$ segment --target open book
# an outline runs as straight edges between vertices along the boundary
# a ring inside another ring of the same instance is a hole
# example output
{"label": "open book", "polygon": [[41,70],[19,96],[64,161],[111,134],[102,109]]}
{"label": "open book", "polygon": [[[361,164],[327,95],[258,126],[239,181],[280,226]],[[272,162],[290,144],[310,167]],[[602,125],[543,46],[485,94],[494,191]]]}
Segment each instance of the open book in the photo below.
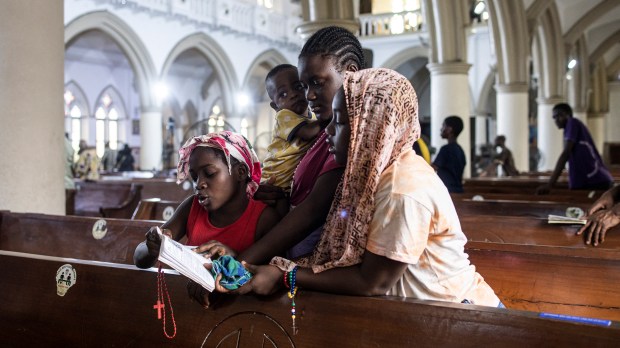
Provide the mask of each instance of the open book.
{"label": "open book", "polygon": [[550,214],[549,216],[548,214],[548,223],[551,224],[570,224],[585,225],[587,220],[586,219],[571,217],[564,216],[558,215],[554,215]]}
{"label": "open book", "polygon": [[193,247],[183,245],[160,233],[162,241],[158,260],[164,263],[203,287],[210,292],[213,291],[215,282],[211,272],[204,267],[204,263],[211,263],[211,260],[193,251]]}

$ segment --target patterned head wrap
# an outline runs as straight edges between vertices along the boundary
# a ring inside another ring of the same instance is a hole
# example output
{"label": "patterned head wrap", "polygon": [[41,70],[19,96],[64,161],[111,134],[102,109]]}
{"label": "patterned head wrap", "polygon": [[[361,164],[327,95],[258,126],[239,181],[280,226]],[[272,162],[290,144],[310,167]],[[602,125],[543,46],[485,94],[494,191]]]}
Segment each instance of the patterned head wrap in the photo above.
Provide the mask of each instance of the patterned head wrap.
{"label": "patterned head wrap", "polygon": [[188,178],[189,174],[189,159],[191,154],[195,148],[201,146],[214,148],[220,150],[224,153],[230,174],[232,174],[232,168],[230,158],[231,156],[247,166],[248,172],[248,176],[251,180],[247,186],[247,192],[250,197],[254,194],[258,187],[261,176],[261,167],[257,156],[252,147],[244,136],[230,131],[220,131],[222,132],[211,133],[204,135],[192,137],[179,150],[179,161],[177,171],[177,183],[179,184]]}
{"label": "patterned head wrap", "polygon": [[382,173],[404,153],[410,150],[421,134],[418,116],[418,100],[414,89],[406,78],[393,70],[380,68],[361,70],[353,73],[346,72],[343,83],[351,133],[347,163],[341,184],[338,188],[319,243],[307,264],[312,266],[315,273],[336,267],[344,267],[360,263],[365,249],[369,228],[375,209],[375,195]]}

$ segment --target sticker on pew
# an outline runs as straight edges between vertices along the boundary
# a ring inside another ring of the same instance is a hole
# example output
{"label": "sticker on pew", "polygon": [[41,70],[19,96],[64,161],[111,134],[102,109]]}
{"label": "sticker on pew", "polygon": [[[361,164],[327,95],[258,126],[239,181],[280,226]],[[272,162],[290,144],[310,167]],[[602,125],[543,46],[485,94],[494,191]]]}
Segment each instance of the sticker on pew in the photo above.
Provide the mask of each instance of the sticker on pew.
{"label": "sticker on pew", "polygon": [[76,271],[71,264],[66,264],[57,269],[56,279],[57,295],[63,297],[71,287],[76,284],[77,279],[77,275]]}
{"label": "sticker on pew", "polygon": [[606,320],[593,318],[574,316],[558,314],[541,312],[538,317],[549,319],[553,319],[573,322],[585,324],[595,325],[602,326],[611,326],[612,322],[611,320]]}
{"label": "sticker on pew", "polygon": [[168,206],[163,210],[162,217],[164,221],[168,221],[172,216],[175,210],[174,207],[170,206]]}
{"label": "sticker on pew", "polygon": [[104,238],[107,232],[107,224],[106,220],[102,219],[98,219],[94,224],[92,228],[92,234],[94,238],[98,240]]}

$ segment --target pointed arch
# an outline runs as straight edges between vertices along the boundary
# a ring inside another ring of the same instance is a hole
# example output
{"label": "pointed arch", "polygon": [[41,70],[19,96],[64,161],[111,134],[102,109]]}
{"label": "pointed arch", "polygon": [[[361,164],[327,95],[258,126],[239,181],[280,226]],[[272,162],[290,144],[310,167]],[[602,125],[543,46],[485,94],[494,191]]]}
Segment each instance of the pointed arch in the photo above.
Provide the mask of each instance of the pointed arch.
{"label": "pointed arch", "polygon": [[183,38],[170,52],[164,63],[160,74],[160,78],[166,76],[170,68],[178,56],[189,49],[194,49],[200,52],[214,68],[214,74],[217,74],[218,79],[222,86],[222,92],[225,102],[224,106],[226,114],[233,115],[237,112],[236,107],[236,103],[234,103],[234,92],[237,88],[237,78],[235,72],[236,71],[229,58],[226,56],[225,51],[215,40],[203,33],[196,33]]}
{"label": "pointed arch", "polygon": [[152,59],[148,51],[136,33],[121,19],[107,11],[95,11],[76,18],[65,27],[65,47],[67,47],[83,33],[93,30],[98,30],[103,32],[110,36],[125,54],[134,72],[138,86],[138,94],[140,98],[141,107],[143,111],[153,111],[156,107],[154,98],[151,92],[151,87],[155,81],[156,73]]}
{"label": "pointed arch", "polygon": [[103,97],[107,94],[114,100],[114,104],[118,106],[118,107],[122,113],[119,119],[128,118],[128,114],[125,102],[123,98],[121,93],[119,92],[115,86],[110,84],[102,89],[98,96],[93,105],[93,110],[96,110]]}
{"label": "pointed arch", "polygon": [[620,43],[620,29],[607,36],[607,38],[602,42],[594,49],[589,57],[589,61],[592,65],[592,71],[595,69],[598,62],[608,50],[612,48],[616,44]]}
{"label": "pointed arch", "polygon": [[252,75],[252,72],[256,70],[261,64],[267,64],[271,68],[276,66],[282,64],[290,63],[281,53],[274,49],[270,49],[259,54],[252,62],[246,72],[243,82],[240,86],[247,86]]}
{"label": "pointed arch", "polygon": [[90,106],[88,99],[81,86],[74,80],[69,80],[65,85],[64,89],[71,91],[75,98],[74,103],[78,105],[84,111],[83,115],[86,116],[91,115],[91,111]]}
{"label": "pointed arch", "polygon": [[574,45],[584,32],[585,32],[588,27],[598,20],[598,19],[614,9],[618,4],[617,0],[603,0],[580,18],[577,22],[573,24],[571,28],[568,30],[564,36],[564,41],[569,45]]}
{"label": "pointed arch", "polygon": [[546,98],[559,98],[562,94],[565,69],[564,63],[565,59],[563,39],[561,34],[561,30],[559,16],[556,5],[551,5],[540,17],[540,23],[535,32],[535,39],[531,44],[536,47],[532,51],[533,59],[535,62],[534,66],[537,70],[539,78],[539,97]]}
{"label": "pointed arch", "polygon": [[398,52],[383,63],[381,67],[392,69],[395,69],[405,63],[415,58],[422,57],[427,58],[430,62],[430,53],[428,48],[420,47],[411,47]]}

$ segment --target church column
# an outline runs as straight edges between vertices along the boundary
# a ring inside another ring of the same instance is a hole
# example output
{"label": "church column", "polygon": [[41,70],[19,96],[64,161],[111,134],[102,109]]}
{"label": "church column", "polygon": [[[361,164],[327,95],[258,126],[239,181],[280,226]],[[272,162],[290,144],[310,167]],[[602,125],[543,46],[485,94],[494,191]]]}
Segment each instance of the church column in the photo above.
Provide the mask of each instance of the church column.
{"label": "church column", "polygon": [[162,123],[162,114],[159,108],[146,108],[142,110],[140,121],[141,146],[140,151],[140,170],[160,170],[162,167],[163,142]]}
{"label": "church column", "polygon": [[537,145],[542,155],[542,160],[538,168],[539,171],[550,171],[554,169],[558,158],[563,150],[563,131],[556,126],[552,116],[552,110],[554,105],[564,102],[564,100],[557,98],[540,98],[536,101],[538,102],[537,119],[537,127],[538,131],[537,138],[538,143]]}
{"label": "church column", "polygon": [[617,130],[620,130],[620,81],[614,81],[607,84],[609,93],[609,111],[605,117],[605,142],[620,142],[620,132]]}
{"label": "church column", "polygon": [[359,29],[359,24],[357,17],[359,13],[359,9],[355,4],[355,0],[302,0],[302,12],[304,21],[297,29],[301,39],[305,41],[315,32],[324,27],[331,26],[339,26],[345,28],[353,33],[357,33]]}
{"label": "church column", "polygon": [[464,173],[465,178],[470,177],[471,169],[471,156],[470,152],[471,144],[470,134],[471,130],[470,123],[470,97],[468,79],[468,72],[471,66],[470,64],[462,63],[431,63],[426,66],[431,73],[431,145],[438,149],[445,144],[445,140],[441,139],[440,132],[443,121],[446,117],[453,115],[459,116],[463,120],[464,126],[463,130],[457,139],[459,144],[463,149],[466,155],[467,163]]}
{"label": "church column", "polygon": [[506,146],[512,151],[516,168],[520,171],[525,171],[529,166],[529,148],[527,140],[529,135],[528,120],[528,86],[525,84],[511,84],[507,85],[498,85],[495,87],[497,92],[497,135],[506,135]]}
{"label": "church column", "polygon": [[63,215],[65,210],[64,174],[65,170],[63,93],[64,45],[63,1],[4,0],[0,13],[0,88],[0,123],[0,154],[4,167],[0,172],[0,208],[17,212],[30,212]]}
{"label": "church column", "polygon": [[528,122],[529,114],[528,92],[529,78],[529,66],[528,61],[531,48],[524,5],[522,1],[498,0],[488,0],[487,4],[489,9],[490,25],[497,68],[496,88],[497,94],[497,134],[502,134],[506,136],[506,145],[512,151],[517,169],[522,172],[529,168]]}

